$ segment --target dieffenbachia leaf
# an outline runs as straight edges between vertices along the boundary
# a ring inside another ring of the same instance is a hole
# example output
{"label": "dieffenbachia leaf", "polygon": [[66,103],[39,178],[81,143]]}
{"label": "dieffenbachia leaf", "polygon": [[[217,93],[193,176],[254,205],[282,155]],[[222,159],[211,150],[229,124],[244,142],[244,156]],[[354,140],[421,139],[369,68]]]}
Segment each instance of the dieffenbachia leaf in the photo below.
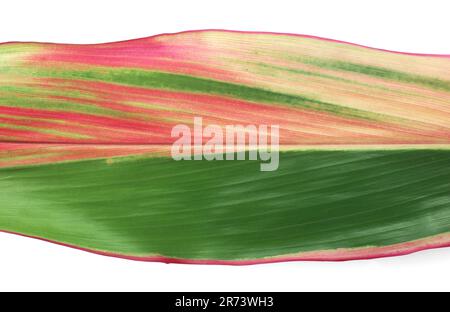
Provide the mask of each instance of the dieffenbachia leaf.
{"label": "dieffenbachia leaf", "polygon": [[[216,31],[197,31],[108,44],[80,45],[29,43],[7,43],[0,46],[0,230],[38,238],[102,254],[141,260],[192,263],[246,264],[293,260],[346,260],[398,255],[425,249],[450,245],[450,56],[401,54],[304,36]],[[195,117],[201,117],[204,125],[279,125],[280,160],[276,171],[260,171],[260,162],[248,159],[231,161],[176,161],[171,157],[172,129],[179,124],[192,126]]]}

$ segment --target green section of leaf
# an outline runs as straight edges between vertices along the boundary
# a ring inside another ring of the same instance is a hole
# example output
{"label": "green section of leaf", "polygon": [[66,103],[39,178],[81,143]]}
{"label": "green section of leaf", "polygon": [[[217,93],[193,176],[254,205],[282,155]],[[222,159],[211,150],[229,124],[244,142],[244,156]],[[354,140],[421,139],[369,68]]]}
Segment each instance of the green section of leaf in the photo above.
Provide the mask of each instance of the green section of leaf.
{"label": "green section of leaf", "polygon": [[329,59],[309,58],[302,58],[298,59],[303,63],[334,70],[339,70],[356,73],[392,80],[414,84],[417,84],[434,89],[450,91],[450,81],[448,81],[436,78],[413,74],[381,67],[348,62]]}
{"label": "green section of leaf", "polygon": [[175,161],[169,158],[132,159],[115,163],[101,160],[0,169],[0,229],[42,237],[87,248],[131,255],[147,256],[155,254],[190,259],[225,259],[229,260],[252,259],[309,251],[372,246],[383,246],[415,240],[450,231],[450,150],[386,150],[382,151],[295,151],[282,153],[278,171],[260,172],[260,163],[256,161]]}

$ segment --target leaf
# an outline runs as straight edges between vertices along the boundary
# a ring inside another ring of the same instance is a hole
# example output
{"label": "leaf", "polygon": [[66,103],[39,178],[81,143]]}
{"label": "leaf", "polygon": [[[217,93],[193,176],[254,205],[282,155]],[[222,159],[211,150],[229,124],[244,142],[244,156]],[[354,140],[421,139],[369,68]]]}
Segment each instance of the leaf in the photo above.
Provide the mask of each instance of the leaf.
{"label": "leaf", "polygon": [[[25,43],[0,44],[0,230],[45,240],[101,254],[138,260],[193,263],[247,264],[295,260],[347,260],[399,255],[424,249],[450,246],[450,57],[395,53],[305,36],[217,31],[197,31],[101,45],[72,45]],[[280,156],[278,170],[268,172],[260,171],[261,160],[226,160],[174,161],[170,152],[175,139],[170,135],[174,126],[183,124],[193,128],[194,117],[201,117],[204,125],[280,125]]]}

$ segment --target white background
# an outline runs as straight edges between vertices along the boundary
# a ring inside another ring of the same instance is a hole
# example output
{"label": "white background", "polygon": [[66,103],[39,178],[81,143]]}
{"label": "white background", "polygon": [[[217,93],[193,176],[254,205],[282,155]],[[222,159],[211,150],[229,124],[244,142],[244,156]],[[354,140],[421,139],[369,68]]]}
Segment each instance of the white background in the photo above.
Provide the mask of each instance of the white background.
{"label": "white background", "polygon": [[[421,53],[450,54],[449,20],[450,5],[449,1],[311,1],[231,1],[130,1],[15,1],[0,2],[0,41],[34,41],[80,43],[96,43],[137,38],[161,33],[210,28],[298,33],[332,38],[390,50]],[[450,249],[431,250],[404,257],[341,263],[288,263],[240,267],[180,265],[136,262],[99,256],[31,239],[0,233],[0,290],[115,290],[180,291],[266,291],[395,290],[450,290]]]}

